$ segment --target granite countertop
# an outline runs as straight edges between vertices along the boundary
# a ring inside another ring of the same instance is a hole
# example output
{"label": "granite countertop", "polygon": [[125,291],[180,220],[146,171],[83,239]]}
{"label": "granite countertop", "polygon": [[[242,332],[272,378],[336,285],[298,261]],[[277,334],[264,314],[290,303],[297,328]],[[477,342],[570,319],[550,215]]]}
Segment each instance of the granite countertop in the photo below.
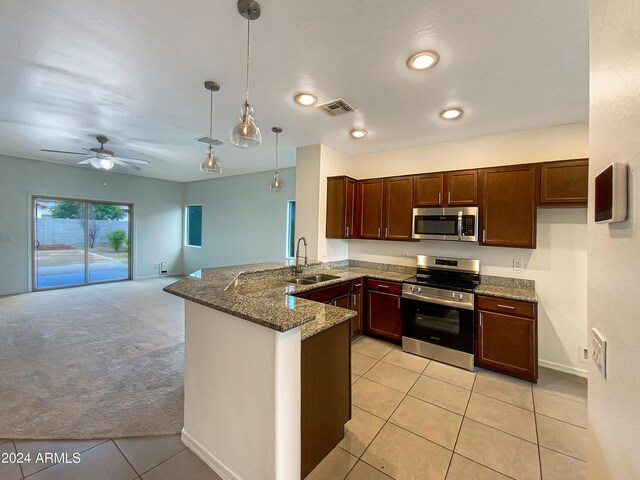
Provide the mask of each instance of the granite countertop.
{"label": "granite countertop", "polygon": [[203,269],[181,279],[165,287],[164,291],[197,303],[282,332],[301,326],[302,339],[307,338],[355,316],[357,312],[291,296],[298,293],[364,277],[400,282],[415,274],[415,269],[408,267],[352,261],[343,261],[330,263],[310,262],[301,277],[321,273],[338,276],[338,279],[307,285],[295,285],[285,281],[294,277],[293,268],[288,263],[267,263]]}
{"label": "granite countertop", "polygon": [[481,284],[475,290],[475,294],[500,297],[538,303],[538,298],[535,289],[535,281],[531,280],[492,276],[488,275],[481,275]]}

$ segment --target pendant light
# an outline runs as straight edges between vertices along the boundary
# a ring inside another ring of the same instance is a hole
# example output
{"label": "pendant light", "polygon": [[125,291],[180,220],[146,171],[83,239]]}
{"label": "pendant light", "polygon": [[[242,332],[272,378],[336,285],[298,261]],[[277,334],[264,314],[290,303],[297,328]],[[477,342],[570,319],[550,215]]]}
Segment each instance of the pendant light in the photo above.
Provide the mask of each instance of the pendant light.
{"label": "pendant light", "polygon": [[212,134],[213,112],[213,91],[219,91],[220,85],[213,81],[206,81],[204,84],[205,88],[210,91],[210,115],[209,142],[208,153],[204,160],[200,163],[200,171],[207,173],[222,173],[222,166],[214,152]]}
{"label": "pendant light", "polygon": [[270,185],[270,190],[275,193],[284,191],[285,187],[284,182],[280,178],[278,170],[278,141],[279,135],[282,131],[282,128],[278,127],[272,127],[272,131],[276,134],[276,139],[275,146],[276,150],[275,161],[276,159],[275,166],[276,164],[273,180]]}
{"label": "pendant light", "polygon": [[253,109],[249,103],[249,78],[250,38],[250,22],[260,17],[260,6],[255,0],[239,0],[237,5],[240,15],[247,19],[247,39],[246,98],[241,110],[241,114],[240,121],[233,128],[230,135],[230,140],[232,144],[241,147],[247,147],[260,145],[262,141],[261,133],[253,118]]}

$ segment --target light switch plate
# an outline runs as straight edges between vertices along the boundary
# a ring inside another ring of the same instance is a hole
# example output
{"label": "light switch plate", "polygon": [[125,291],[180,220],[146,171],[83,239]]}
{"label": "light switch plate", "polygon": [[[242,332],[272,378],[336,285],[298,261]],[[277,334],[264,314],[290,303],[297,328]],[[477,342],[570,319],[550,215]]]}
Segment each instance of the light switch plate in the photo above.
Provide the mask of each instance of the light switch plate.
{"label": "light switch plate", "polygon": [[607,341],[602,335],[596,328],[592,328],[591,351],[591,357],[596,365],[602,376],[606,378],[606,365],[607,345]]}

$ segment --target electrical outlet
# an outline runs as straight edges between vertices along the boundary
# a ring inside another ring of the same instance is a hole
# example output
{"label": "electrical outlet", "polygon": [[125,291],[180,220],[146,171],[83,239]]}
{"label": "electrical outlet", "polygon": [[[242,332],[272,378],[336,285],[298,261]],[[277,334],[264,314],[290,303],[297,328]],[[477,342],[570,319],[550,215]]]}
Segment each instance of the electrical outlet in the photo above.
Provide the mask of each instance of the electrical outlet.
{"label": "electrical outlet", "polygon": [[154,269],[158,269],[160,266],[160,264],[158,263],[154,263]]}
{"label": "electrical outlet", "polygon": [[607,345],[607,341],[597,329],[592,328],[591,351],[591,357],[600,372],[601,372],[602,376],[606,378],[606,365]]}
{"label": "electrical outlet", "polygon": [[587,347],[583,345],[579,346],[578,358],[580,363],[587,363],[589,354],[589,351]]}
{"label": "electrical outlet", "polygon": [[405,250],[404,250],[400,253],[402,253],[402,257],[404,258],[408,258],[409,256],[409,252]]}
{"label": "electrical outlet", "polygon": [[513,259],[513,269],[518,271],[522,270],[522,260],[520,259]]}

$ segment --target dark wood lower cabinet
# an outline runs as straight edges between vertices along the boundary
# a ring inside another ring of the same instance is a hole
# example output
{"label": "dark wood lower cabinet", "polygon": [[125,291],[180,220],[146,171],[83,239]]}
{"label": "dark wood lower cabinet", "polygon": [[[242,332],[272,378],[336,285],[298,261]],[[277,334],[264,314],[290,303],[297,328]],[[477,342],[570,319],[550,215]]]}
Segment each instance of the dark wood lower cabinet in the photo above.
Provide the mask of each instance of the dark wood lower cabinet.
{"label": "dark wood lower cabinet", "polygon": [[352,331],[352,336],[360,335],[363,331],[363,285],[364,279],[363,279],[352,282],[351,309],[357,313],[357,315],[351,319]]}
{"label": "dark wood lower cabinet", "polygon": [[351,419],[351,339],[350,322],[346,321],[304,340],[301,345],[301,470],[303,480],[315,467],[344,437],[344,425]]}
{"label": "dark wood lower cabinet", "polygon": [[367,319],[365,331],[366,333],[398,342],[402,340],[401,328],[402,324],[400,295],[378,291],[368,290],[366,295],[367,297]]}
{"label": "dark wood lower cabinet", "polygon": [[475,362],[477,366],[537,383],[538,369],[537,323],[536,304],[501,298],[478,296],[478,304],[489,306],[493,302],[497,311],[493,311],[478,309],[477,313],[476,357]]}

